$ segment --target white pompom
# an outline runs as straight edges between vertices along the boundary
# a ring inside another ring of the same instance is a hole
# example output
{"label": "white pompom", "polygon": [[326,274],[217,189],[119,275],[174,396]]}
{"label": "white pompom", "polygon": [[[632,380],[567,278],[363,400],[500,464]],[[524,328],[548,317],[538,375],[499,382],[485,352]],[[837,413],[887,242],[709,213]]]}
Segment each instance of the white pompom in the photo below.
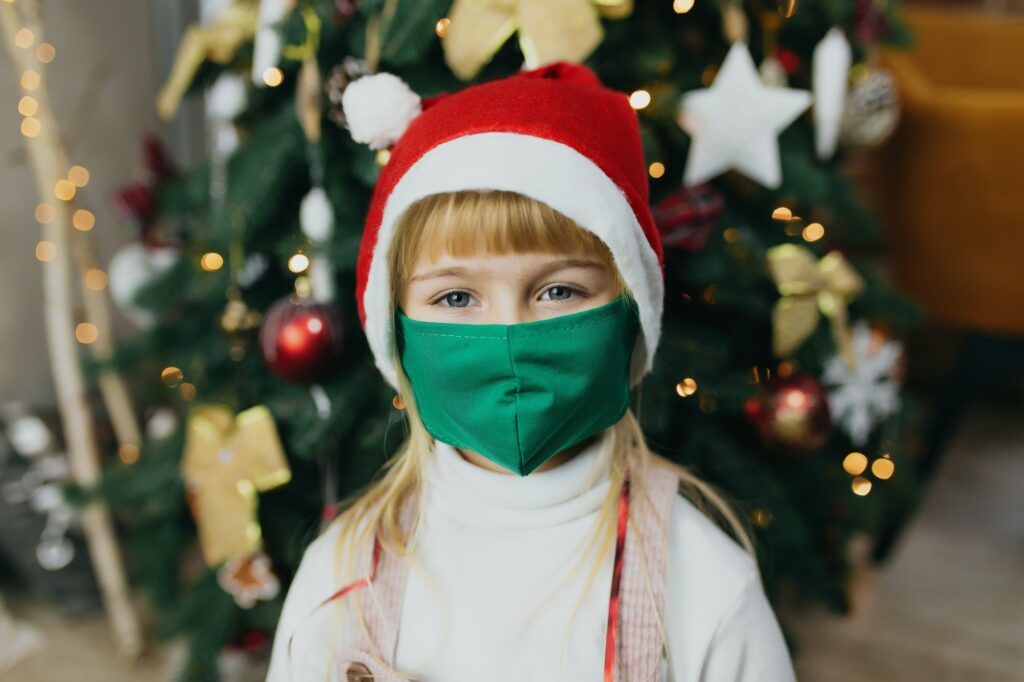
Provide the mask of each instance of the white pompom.
{"label": "white pompom", "polygon": [[358,79],[349,84],[342,95],[342,106],[352,138],[358,142],[368,144],[371,149],[379,150],[390,146],[399,139],[409,125],[421,112],[421,99],[403,80],[391,73],[378,73]]}
{"label": "white pompom", "polygon": [[314,187],[305,196],[300,205],[300,223],[303,233],[311,240],[315,242],[327,241],[330,237],[333,226],[333,213],[325,191],[322,187]]}

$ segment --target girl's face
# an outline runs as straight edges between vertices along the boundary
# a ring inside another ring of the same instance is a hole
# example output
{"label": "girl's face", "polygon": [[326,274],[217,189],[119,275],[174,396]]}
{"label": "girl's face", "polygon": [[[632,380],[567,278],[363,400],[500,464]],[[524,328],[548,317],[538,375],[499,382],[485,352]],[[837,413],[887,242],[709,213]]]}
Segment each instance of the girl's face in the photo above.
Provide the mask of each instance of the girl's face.
{"label": "girl's face", "polygon": [[454,257],[444,252],[437,261],[427,261],[425,257],[417,262],[400,297],[399,305],[407,317],[420,321],[478,324],[513,324],[545,319],[582,311],[609,303],[616,297],[614,273],[602,261],[583,253],[566,255],[546,252],[531,252],[500,255],[477,255],[469,257]]}

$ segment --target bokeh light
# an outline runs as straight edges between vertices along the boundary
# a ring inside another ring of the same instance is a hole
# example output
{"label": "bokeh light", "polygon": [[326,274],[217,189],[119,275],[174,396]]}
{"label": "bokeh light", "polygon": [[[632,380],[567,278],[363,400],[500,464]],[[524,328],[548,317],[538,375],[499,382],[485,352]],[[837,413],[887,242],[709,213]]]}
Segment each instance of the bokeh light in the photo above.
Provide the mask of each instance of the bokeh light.
{"label": "bokeh light", "polygon": [[640,110],[645,108],[651,103],[651,95],[647,90],[639,89],[630,94],[629,98],[629,102],[632,108],[636,110]]}
{"label": "bokeh light", "polygon": [[224,259],[222,255],[216,252],[205,252],[200,259],[200,264],[203,270],[210,272],[215,272],[222,268],[224,263]]}
{"label": "bokeh light", "polygon": [[91,290],[98,291],[103,290],[107,285],[108,278],[105,272],[98,268],[90,268],[85,273],[83,277],[83,282],[85,287]]}
{"label": "bokeh light", "polygon": [[38,61],[44,64],[47,64],[51,62],[55,59],[56,53],[55,47],[51,44],[47,42],[43,42],[38,47],[36,51],[36,57]]}
{"label": "bokeh light", "polygon": [[52,261],[56,256],[56,248],[54,244],[46,240],[41,240],[36,244],[35,253],[36,257],[39,261],[46,262]]}
{"label": "bokeh light", "polygon": [[284,78],[284,73],[279,67],[269,67],[263,72],[262,77],[265,84],[269,87],[276,87],[282,85]]}
{"label": "bokeh light", "polygon": [[296,253],[289,258],[288,263],[288,269],[293,273],[298,274],[303,272],[309,267],[310,263],[309,257],[302,253]]}
{"label": "bokeh light", "polygon": [[863,453],[857,452],[851,452],[843,459],[843,467],[846,473],[855,476],[861,474],[867,469],[868,461],[867,457]]}
{"label": "bokeh light", "polygon": [[677,384],[676,389],[677,394],[682,397],[687,397],[694,394],[697,389],[697,383],[695,379],[689,377],[685,378]]}
{"label": "bokeh light", "polygon": [[75,329],[75,337],[78,342],[86,345],[94,343],[98,337],[98,329],[94,324],[87,322],[82,322],[77,325]]}
{"label": "bokeh light", "polygon": [[81,165],[74,165],[69,169],[68,176],[69,181],[73,183],[76,187],[81,188],[88,184],[90,177],[89,171]]}
{"label": "bokeh light", "polygon": [[39,120],[33,117],[28,117],[22,120],[20,128],[21,132],[25,137],[34,138],[41,132],[41,124]]}
{"label": "bokeh light", "polygon": [[95,226],[95,217],[93,213],[84,209],[77,209],[72,216],[72,224],[74,228],[80,231],[89,231]]}

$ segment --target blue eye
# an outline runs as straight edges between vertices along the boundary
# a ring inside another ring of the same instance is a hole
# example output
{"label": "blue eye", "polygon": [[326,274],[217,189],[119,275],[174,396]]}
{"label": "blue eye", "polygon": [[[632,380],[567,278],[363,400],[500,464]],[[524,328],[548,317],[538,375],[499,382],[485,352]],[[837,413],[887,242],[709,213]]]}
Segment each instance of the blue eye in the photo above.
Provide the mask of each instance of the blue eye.
{"label": "blue eye", "polygon": [[569,287],[561,285],[556,285],[545,290],[545,294],[550,293],[551,295],[548,300],[567,300],[577,291]]}
{"label": "blue eye", "polygon": [[452,291],[442,296],[436,303],[443,301],[447,304],[448,307],[467,307],[471,298],[471,295],[464,291]]}

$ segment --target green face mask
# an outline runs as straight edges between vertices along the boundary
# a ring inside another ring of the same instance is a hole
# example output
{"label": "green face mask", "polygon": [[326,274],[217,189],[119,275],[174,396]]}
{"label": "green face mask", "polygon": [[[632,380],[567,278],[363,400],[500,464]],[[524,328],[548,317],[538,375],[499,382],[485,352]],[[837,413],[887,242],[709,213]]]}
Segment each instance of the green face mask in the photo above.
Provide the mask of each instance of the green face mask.
{"label": "green face mask", "polygon": [[418,409],[426,429],[440,441],[481,454],[501,466],[524,477],[559,452],[616,423],[626,413],[630,398],[629,372],[631,356],[640,327],[635,302],[626,294],[603,306],[554,318],[510,325],[445,323],[417,321],[396,310],[396,338],[402,366],[410,381]]}

